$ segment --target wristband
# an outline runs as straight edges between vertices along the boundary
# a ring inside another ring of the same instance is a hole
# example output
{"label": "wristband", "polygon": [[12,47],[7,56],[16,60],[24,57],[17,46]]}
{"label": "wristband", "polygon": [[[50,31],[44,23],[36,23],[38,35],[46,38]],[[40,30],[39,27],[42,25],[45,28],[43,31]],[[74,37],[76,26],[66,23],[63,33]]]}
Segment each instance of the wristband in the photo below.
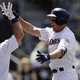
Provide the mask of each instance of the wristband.
{"label": "wristband", "polygon": [[50,55],[48,53],[47,58],[49,61],[50,59]]}
{"label": "wristband", "polygon": [[67,48],[65,47],[63,47],[61,53],[62,51],[62,55],[59,59],[63,57],[67,52]]}
{"label": "wristband", "polygon": [[18,21],[18,20],[19,19],[15,18],[10,21],[13,23],[14,23]]}

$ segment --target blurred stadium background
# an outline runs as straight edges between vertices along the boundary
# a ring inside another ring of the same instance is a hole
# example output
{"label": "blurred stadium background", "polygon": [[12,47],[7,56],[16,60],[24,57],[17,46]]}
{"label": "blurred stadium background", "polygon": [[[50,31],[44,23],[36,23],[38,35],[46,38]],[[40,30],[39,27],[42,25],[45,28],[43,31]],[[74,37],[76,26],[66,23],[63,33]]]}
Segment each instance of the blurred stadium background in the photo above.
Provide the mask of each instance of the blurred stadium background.
{"label": "blurred stadium background", "polygon": [[[79,76],[79,80],[80,80],[80,0],[0,0],[0,4],[2,4],[2,2],[8,3],[7,2],[9,1],[13,3],[14,4],[13,6],[17,13],[23,18],[27,21],[38,27],[44,27],[49,26],[50,28],[50,22],[46,16],[47,14],[51,12],[52,9],[56,7],[60,7],[64,8],[70,12],[70,16],[71,16],[68,26],[69,25],[70,28],[75,34],[77,42],[77,50],[76,54],[77,60],[76,65],[77,63],[77,71]],[[39,39],[30,35],[26,33],[25,34],[23,41],[20,44],[19,48],[13,52],[11,56],[10,67],[10,71],[9,76],[10,80],[51,80],[51,72],[49,67],[48,66],[48,62],[45,63],[41,65],[35,60],[36,56],[35,55],[37,54],[36,51],[39,50],[45,53],[48,53],[47,48],[47,44],[41,41],[39,41]],[[10,22],[6,17],[2,16],[1,11],[0,14],[0,42],[4,41],[4,40],[9,38],[13,33],[13,31],[11,27],[11,23]]]}

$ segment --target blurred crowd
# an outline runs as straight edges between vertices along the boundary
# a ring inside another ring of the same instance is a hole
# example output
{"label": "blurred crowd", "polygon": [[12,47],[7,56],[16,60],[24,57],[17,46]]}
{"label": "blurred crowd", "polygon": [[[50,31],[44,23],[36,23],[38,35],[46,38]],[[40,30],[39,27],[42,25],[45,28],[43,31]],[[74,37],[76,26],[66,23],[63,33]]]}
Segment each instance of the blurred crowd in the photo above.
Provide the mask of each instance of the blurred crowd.
{"label": "blurred crowd", "polygon": [[[30,36],[29,34],[25,33],[25,36],[23,40],[20,44],[20,46],[17,50],[12,53],[13,56],[15,56],[15,60],[12,56],[11,58],[10,67],[9,79],[12,80],[51,80],[51,76],[52,74],[50,69],[48,65],[49,63],[50,62],[46,62],[42,64],[42,65],[35,60],[36,58],[37,50],[39,50],[44,53],[46,54],[48,53],[47,48],[47,44],[44,42],[38,40],[40,39]],[[3,1],[7,3],[9,1],[13,3],[13,7],[18,14],[22,16],[22,17],[28,21],[29,21],[27,17],[28,9],[29,11],[34,4],[34,9],[35,7],[36,6],[39,11],[39,9],[45,12],[43,13],[46,14],[50,13],[51,10],[56,7],[61,7],[66,9],[70,12],[71,18],[69,24],[70,28],[75,34],[77,41],[77,50],[76,54],[77,60],[76,65],[77,63],[77,71],[79,75],[79,79],[80,77],[80,42],[79,44],[80,40],[80,30],[79,32],[80,26],[80,0],[0,0],[0,5]],[[1,12],[0,15],[0,43],[4,41],[4,40],[9,38],[13,34],[13,30],[11,26],[12,26],[10,22],[6,17],[1,15]],[[40,22],[39,25],[37,24],[34,25],[38,25],[38,27],[44,27],[49,26],[49,27],[51,26],[49,20],[47,18],[43,18],[43,22]],[[30,8],[24,9],[24,8],[26,6]],[[18,62],[16,62],[16,59],[18,59]],[[29,6],[25,4],[30,4]],[[34,16],[35,12],[34,14],[31,16]],[[33,20],[35,20],[34,18]]]}
{"label": "blurred crowd", "polygon": [[41,66],[35,67],[31,64],[30,59],[26,57],[25,57],[21,59],[20,60],[20,64],[19,69],[18,69],[15,71],[10,71],[9,76],[10,80],[51,80],[51,71],[47,64],[47,63],[42,64]]}

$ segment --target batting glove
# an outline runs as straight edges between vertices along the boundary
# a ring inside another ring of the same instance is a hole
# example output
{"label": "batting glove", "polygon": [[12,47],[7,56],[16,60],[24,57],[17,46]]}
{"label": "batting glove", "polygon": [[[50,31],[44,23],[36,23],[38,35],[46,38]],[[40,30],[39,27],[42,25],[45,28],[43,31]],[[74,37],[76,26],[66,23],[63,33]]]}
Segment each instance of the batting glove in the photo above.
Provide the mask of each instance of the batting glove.
{"label": "batting glove", "polygon": [[1,10],[2,8],[2,15],[6,15],[4,16],[9,17],[7,18],[13,22],[11,23],[17,22],[17,18],[15,16],[12,11],[12,5],[13,7],[12,3],[8,2],[8,6],[6,7],[5,3],[3,1],[2,5],[0,5]]}
{"label": "batting glove", "polygon": [[36,52],[39,53],[35,56],[37,56],[36,60],[42,64],[44,62],[50,60],[50,55],[47,55],[43,54],[39,51]]}

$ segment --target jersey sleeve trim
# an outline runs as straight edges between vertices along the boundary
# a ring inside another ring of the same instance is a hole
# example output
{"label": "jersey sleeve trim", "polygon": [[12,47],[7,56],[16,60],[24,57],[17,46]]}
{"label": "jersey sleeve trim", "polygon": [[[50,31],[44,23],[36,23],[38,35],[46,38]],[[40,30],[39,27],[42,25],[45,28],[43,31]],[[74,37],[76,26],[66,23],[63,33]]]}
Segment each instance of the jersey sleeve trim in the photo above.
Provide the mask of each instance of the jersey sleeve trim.
{"label": "jersey sleeve trim", "polygon": [[49,28],[47,27],[48,28],[44,28],[39,30],[40,32],[41,37],[39,37],[39,39],[44,41],[48,41],[48,34],[49,36],[48,32]]}

